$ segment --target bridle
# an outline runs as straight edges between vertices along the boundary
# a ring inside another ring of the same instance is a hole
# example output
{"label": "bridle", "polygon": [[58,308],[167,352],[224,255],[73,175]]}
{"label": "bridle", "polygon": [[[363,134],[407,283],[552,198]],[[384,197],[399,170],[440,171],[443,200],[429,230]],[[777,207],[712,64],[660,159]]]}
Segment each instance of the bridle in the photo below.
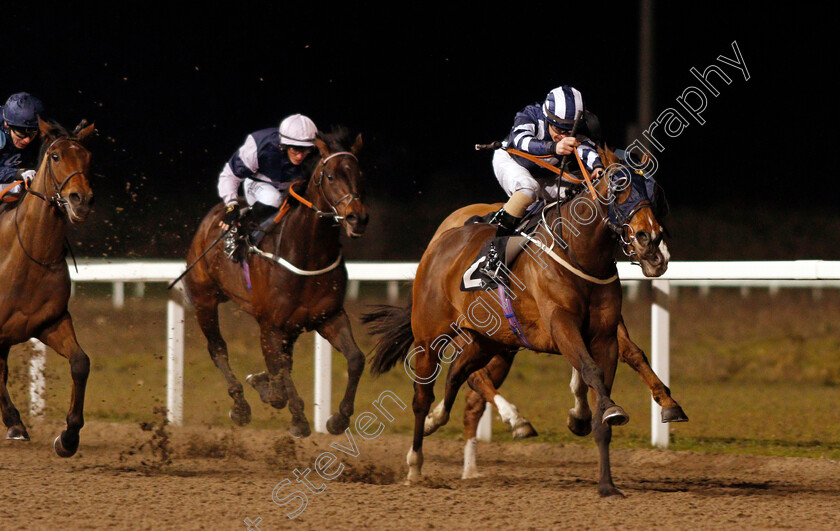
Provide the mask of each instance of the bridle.
{"label": "bridle", "polygon": [[[317,212],[323,217],[332,217],[337,222],[341,222],[346,218],[338,213],[337,207],[348,200],[348,205],[354,201],[360,201],[360,195],[349,192],[333,203],[329,199],[326,195],[323,184],[323,180],[326,170],[326,166],[329,160],[341,156],[349,156],[358,161],[357,157],[351,152],[342,151],[331,154],[320,161],[320,170],[315,180],[315,184],[320,190],[321,195],[323,199],[332,211],[332,214],[319,211]],[[332,179],[329,175],[328,179]]]}
{"label": "bridle", "polygon": [[[61,183],[56,176],[52,164],[53,160],[50,153],[55,144],[61,140],[65,140],[80,145],[78,142],[67,137],[62,136],[55,139],[48,145],[44,152],[44,159],[43,166],[46,166],[45,171],[54,191],[54,195],[49,196],[47,190],[47,181],[45,180],[43,193],[38,192],[29,187],[29,183],[25,183],[26,194],[30,194],[47,203],[51,207],[56,208],[67,215],[67,206],[69,202],[61,193],[66,184],[74,177],[78,175],[86,175],[85,170],[76,170],[67,175]],[[26,249],[21,237],[18,216],[20,208],[15,208],[14,220],[16,236],[18,242],[25,255],[31,260],[41,266],[48,267],[64,261],[65,253],[55,260],[50,262],[41,262],[30,254]]]}
{"label": "bridle", "polygon": [[52,166],[53,159],[49,155],[54,145],[60,141],[63,140],[79,145],[78,141],[65,137],[60,137],[53,140],[45,150],[44,155],[45,164],[48,178],[52,185],[55,193],[52,197],[47,197],[47,185],[46,180],[44,186],[44,192],[40,193],[32,189],[27,187],[27,192],[55,207],[64,212],[69,201],[65,197],[61,195],[62,190],[71,179],[78,175],[86,175],[85,170],[77,170],[68,174],[61,183],[56,176]]}
{"label": "bridle", "polygon": [[[607,227],[616,235],[619,241],[619,247],[625,256],[626,256],[634,263],[638,263],[638,255],[633,244],[637,242],[637,237],[635,231],[630,235],[630,224],[635,215],[645,208],[653,209],[652,203],[647,199],[641,200],[625,215],[615,207],[617,203],[612,182],[609,187],[609,206],[607,210],[607,215],[602,218]],[[659,235],[646,244],[649,246],[658,247],[664,236],[664,231],[660,231]],[[615,217],[619,223],[615,224],[610,218]]]}

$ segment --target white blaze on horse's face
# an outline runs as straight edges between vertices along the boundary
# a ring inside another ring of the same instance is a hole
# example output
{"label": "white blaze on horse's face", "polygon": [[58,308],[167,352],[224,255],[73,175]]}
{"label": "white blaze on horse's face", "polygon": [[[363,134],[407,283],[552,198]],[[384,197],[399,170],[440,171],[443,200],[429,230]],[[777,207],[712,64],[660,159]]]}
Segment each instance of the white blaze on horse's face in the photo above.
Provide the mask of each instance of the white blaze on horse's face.
{"label": "white blaze on horse's face", "polygon": [[635,259],[639,261],[643,272],[648,277],[659,277],[667,270],[670,254],[664,240],[664,230],[653,215],[651,210],[648,206],[637,214],[628,225],[629,244],[635,254]]}

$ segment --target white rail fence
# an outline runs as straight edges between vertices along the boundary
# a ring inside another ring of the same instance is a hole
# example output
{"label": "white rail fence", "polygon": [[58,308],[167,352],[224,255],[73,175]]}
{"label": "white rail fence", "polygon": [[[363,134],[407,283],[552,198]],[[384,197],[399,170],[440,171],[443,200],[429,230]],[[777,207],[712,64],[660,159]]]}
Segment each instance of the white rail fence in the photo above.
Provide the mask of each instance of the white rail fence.
{"label": "white rail fence", "polygon": [[[653,294],[651,306],[651,366],[666,386],[670,384],[669,342],[670,330],[670,307],[673,302],[672,291],[676,286],[719,287],[768,287],[772,295],[779,287],[798,287],[818,290],[824,287],[840,287],[840,261],[803,260],[795,261],[671,262],[666,274],[652,281]],[[185,263],[177,261],[110,260],[79,260],[78,273],[71,267],[72,282],[113,282],[115,303],[123,304],[124,282],[137,283],[136,295],[142,296],[142,285],[149,282],[170,282],[184,271]],[[169,421],[176,426],[183,423],[184,328],[185,310],[180,297],[174,297],[167,302],[167,404]],[[347,264],[348,276],[351,282],[351,295],[358,295],[358,281],[389,282],[388,298],[395,302],[398,296],[398,282],[413,280],[418,263],[394,262],[352,262]],[[332,350],[328,342],[316,334],[314,351],[315,361],[315,386],[313,410],[314,431],[326,432],[326,422],[330,415]],[[37,344],[30,363],[30,415],[43,416],[45,382],[44,377],[45,357],[43,345]],[[660,407],[651,399],[651,445],[667,448],[669,440],[668,424],[660,423]],[[638,267],[622,261],[618,266],[620,277],[630,288],[646,278]],[[479,427],[478,438],[490,441],[491,417],[489,403]]]}

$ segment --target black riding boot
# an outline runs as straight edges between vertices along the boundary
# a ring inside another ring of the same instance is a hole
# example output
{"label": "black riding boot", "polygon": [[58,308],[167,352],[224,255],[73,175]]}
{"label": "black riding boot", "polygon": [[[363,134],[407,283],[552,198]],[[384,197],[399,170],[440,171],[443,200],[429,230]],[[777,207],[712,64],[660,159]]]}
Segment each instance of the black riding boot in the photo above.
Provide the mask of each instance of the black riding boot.
{"label": "black riding boot", "polygon": [[265,234],[273,229],[277,225],[273,218],[277,215],[278,208],[273,206],[264,204],[257,201],[251,208],[250,219],[257,226],[250,234],[250,241],[253,246],[258,246]]}
{"label": "black riding boot", "polygon": [[497,239],[499,237],[510,236],[513,234],[516,227],[522,219],[521,217],[515,217],[503,209],[501,209],[495,217],[495,220],[498,224],[496,235]]}

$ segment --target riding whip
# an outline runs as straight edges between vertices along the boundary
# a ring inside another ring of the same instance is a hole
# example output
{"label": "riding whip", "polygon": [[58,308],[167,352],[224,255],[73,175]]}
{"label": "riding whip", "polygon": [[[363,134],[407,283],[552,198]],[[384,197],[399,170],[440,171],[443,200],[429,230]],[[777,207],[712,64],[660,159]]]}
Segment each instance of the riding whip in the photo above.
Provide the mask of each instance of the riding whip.
{"label": "riding whip", "polygon": [[170,289],[182,279],[204,256],[220,241],[235,227],[235,225],[231,225],[216,238],[211,245],[207,247],[195,261],[186,268],[184,272],[180,275],[168,285],[167,289]]}

